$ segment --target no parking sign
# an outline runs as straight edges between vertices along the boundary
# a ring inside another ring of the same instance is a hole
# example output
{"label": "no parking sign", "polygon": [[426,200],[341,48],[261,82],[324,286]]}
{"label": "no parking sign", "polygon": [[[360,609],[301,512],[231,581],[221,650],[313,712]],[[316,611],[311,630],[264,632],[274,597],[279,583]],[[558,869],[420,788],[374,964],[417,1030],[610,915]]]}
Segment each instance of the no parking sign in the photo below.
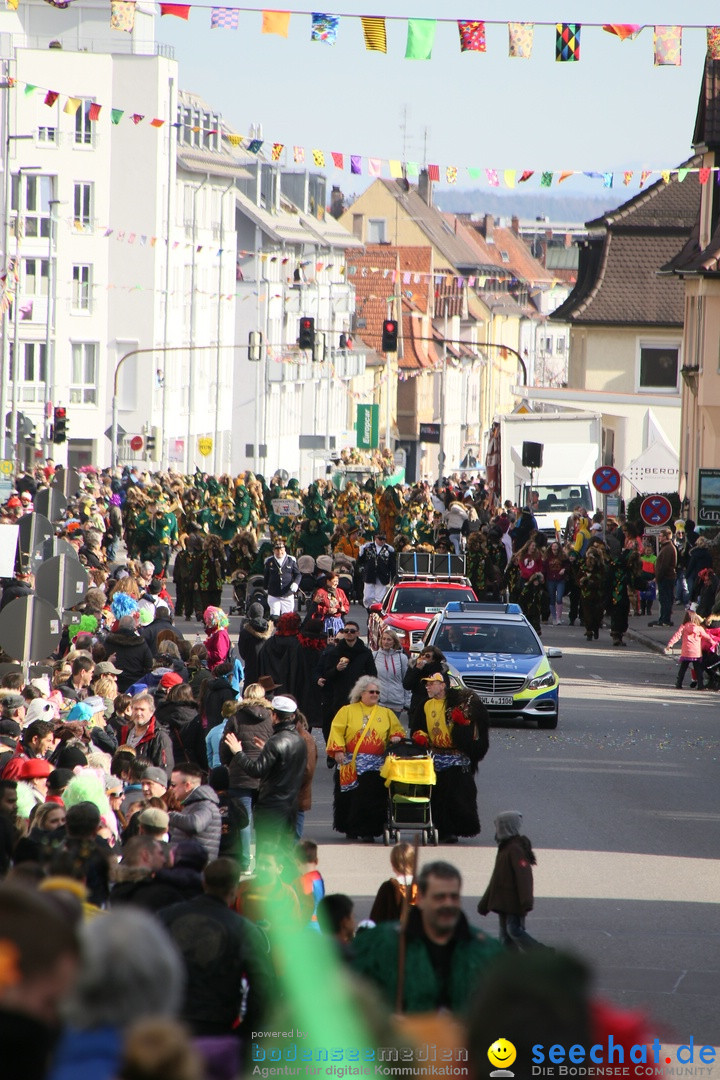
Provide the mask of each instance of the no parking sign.
{"label": "no parking sign", "polygon": [[642,503],[640,509],[640,516],[644,523],[650,526],[663,526],[672,518],[672,507],[670,502],[665,496],[659,495],[653,495],[646,498]]}

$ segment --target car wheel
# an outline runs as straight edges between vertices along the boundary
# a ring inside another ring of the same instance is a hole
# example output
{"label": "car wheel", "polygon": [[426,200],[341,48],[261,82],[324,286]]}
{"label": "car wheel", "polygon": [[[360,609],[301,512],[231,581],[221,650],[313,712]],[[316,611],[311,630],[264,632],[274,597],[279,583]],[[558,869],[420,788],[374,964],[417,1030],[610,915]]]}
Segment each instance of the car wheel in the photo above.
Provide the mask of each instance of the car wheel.
{"label": "car wheel", "polygon": [[557,729],[559,716],[559,706],[558,709],[553,715],[546,717],[538,718],[538,729],[549,730]]}

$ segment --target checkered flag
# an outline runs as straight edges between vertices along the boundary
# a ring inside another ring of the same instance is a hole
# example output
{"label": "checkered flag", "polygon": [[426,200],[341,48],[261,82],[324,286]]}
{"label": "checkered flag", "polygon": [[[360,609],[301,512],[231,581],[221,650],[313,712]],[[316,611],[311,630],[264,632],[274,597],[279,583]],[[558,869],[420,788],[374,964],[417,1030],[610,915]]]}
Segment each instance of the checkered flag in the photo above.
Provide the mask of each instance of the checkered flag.
{"label": "checkered flag", "polygon": [[237,30],[239,25],[239,9],[218,7],[211,10],[211,28],[221,28]]}

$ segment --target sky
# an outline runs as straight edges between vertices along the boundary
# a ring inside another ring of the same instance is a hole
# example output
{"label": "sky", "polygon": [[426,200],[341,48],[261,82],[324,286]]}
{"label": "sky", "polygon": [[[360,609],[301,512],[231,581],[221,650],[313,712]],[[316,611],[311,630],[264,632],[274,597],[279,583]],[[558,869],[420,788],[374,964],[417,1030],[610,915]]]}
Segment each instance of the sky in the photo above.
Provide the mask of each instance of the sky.
{"label": "sky", "polygon": [[[310,41],[310,14],[292,15],[288,38],[261,34],[261,12],[241,12],[238,30],[210,29],[210,0],[202,0],[208,9],[193,8],[188,23],[169,16],[157,20],[157,40],[174,45],[180,68],[180,87],[201,94],[241,135],[260,122],[266,142],[305,146],[308,159],[312,148],[345,153],[346,171],[326,169],[329,184],[339,184],[345,193],[359,191],[370,182],[365,159],[362,178],[349,175],[348,155],[438,163],[444,187],[446,165],[458,167],[457,187],[488,187],[468,177],[467,166],[498,170],[535,170],[535,177],[519,190],[539,185],[540,171],[613,171],[617,188],[626,169],[636,174],[628,194],[636,190],[640,170],[672,168],[689,155],[706,48],[705,26],[720,22],[719,3],[703,0],[682,4],[675,0],[488,0],[480,6],[467,0],[374,0],[366,9],[354,0],[342,7],[319,8],[342,16],[335,46]],[[487,53],[460,53],[457,25],[439,22],[431,60],[405,60],[407,17],[433,19],[483,18],[487,24]],[[653,25],[684,23],[681,66],[653,66]],[[579,63],[560,63],[555,60],[555,21],[571,21],[583,25]],[[359,19],[342,15],[401,16],[387,25],[388,54],[366,52]],[[509,58],[507,20],[553,24],[536,27],[532,57],[528,60]],[[637,39],[623,41],[594,25],[607,22],[648,24]],[[602,181],[571,177],[560,190],[602,194]],[[296,2],[291,11],[312,7]]]}

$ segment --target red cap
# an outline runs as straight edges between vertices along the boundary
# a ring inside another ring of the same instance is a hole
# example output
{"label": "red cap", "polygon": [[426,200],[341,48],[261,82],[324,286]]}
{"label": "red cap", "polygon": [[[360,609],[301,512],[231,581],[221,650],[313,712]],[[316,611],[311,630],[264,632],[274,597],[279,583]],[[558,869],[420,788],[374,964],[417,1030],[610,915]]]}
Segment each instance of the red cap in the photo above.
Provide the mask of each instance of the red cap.
{"label": "red cap", "polygon": [[183,682],[182,676],[174,672],[168,672],[162,676],[160,683],[160,687],[167,689],[180,684]]}
{"label": "red cap", "polygon": [[49,761],[41,758],[32,758],[21,763],[19,774],[19,778],[23,780],[48,777],[53,770],[53,767]]}

